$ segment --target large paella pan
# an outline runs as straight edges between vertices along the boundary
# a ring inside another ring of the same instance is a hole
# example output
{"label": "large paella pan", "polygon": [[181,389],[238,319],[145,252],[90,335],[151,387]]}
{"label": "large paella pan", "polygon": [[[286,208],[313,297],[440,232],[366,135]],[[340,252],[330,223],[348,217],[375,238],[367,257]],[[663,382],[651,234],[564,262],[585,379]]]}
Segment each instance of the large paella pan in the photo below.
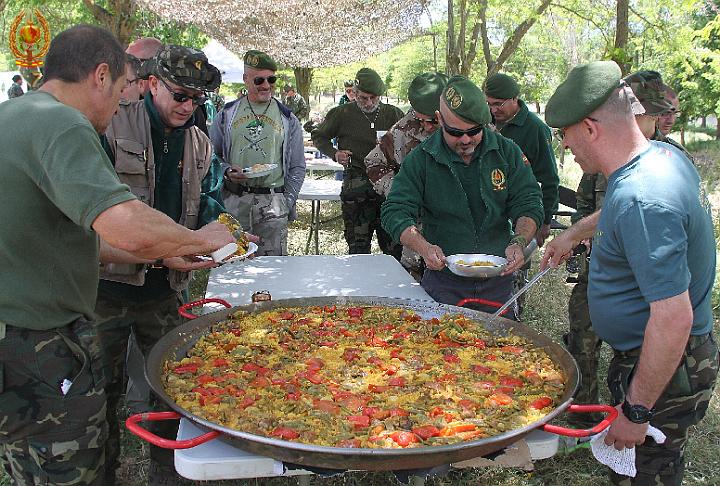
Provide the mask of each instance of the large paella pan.
{"label": "large paella pan", "polygon": [[[520,439],[536,428],[544,426],[546,430],[562,433],[562,429],[546,424],[569,407],[578,382],[578,372],[575,362],[565,349],[520,323],[503,319],[492,322],[487,330],[498,336],[518,336],[546,353],[563,375],[564,387],[561,394],[553,400],[553,405],[543,410],[538,419],[525,425],[488,437],[480,436],[459,442],[415,448],[385,448],[329,446],[285,440],[295,437],[282,435],[275,437],[245,432],[205,418],[199,413],[194,413],[186,403],[173,399],[166,390],[168,362],[176,366],[200,340],[217,330],[222,323],[239,311],[252,315],[278,308],[322,308],[345,305],[359,306],[380,306],[411,311],[425,319],[438,318],[447,314],[460,314],[481,324],[488,316],[483,313],[453,306],[398,299],[363,297],[322,297],[263,302],[212,313],[188,322],[162,338],[152,350],[147,360],[146,375],[153,390],[177,412],[212,431],[203,437],[207,439],[217,437],[247,451],[300,465],[333,469],[395,470],[424,468],[457,462],[495,452]],[[151,441],[155,440],[136,425],[146,414],[129,418],[129,429]],[[193,446],[201,440],[180,444],[164,441],[163,446],[176,448]],[[589,411],[603,411],[614,414],[612,407],[590,406]],[[585,435],[584,431],[565,431],[566,435]],[[609,423],[607,418],[595,431],[601,430]]]}

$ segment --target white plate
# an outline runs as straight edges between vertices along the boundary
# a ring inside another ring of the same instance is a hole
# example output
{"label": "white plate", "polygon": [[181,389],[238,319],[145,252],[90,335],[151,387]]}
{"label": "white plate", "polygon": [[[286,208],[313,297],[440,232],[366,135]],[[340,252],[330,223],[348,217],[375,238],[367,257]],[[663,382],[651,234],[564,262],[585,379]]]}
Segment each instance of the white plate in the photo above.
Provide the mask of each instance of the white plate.
{"label": "white plate", "polygon": [[255,178],[264,176],[269,174],[278,167],[278,164],[269,164],[267,168],[263,170],[257,171],[253,171],[251,167],[249,168],[244,168],[241,173],[247,178]]}
{"label": "white plate", "polygon": [[[237,255],[231,256],[226,259],[218,264],[218,266],[223,265],[227,263],[234,263],[239,262],[245,260],[249,256],[255,253],[258,249],[257,244],[253,242],[249,242],[249,246],[247,252],[241,255]],[[212,257],[201,255],[203,256],[197,256],[198,259],[204,261],[212,261]]]}
{"label": "white plate", "polygon": [[[493,255],[481,254],[455,254],[447,257],[446,260],[448,268],[452,273],[465,277],[480,278],[488,278],[498,276],[502,271],[507,263],[505,258]],[[480,261],[493,263],[493,266],[475,266],[471,264],[474,262],[480,262]],[[457,263],[461,261],[465,263]]]}

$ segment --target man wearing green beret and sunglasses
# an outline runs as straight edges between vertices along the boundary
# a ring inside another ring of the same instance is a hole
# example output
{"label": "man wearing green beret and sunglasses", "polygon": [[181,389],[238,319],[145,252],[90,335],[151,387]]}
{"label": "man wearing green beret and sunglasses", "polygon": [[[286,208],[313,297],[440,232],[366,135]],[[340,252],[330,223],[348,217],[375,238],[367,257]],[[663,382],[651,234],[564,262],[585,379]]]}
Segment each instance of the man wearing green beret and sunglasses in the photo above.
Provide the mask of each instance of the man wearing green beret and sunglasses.
{"label": "man wearing green beret and sunglasses", "polygon": [[[382,224],[393,238],[421,255],[427,267],[420,284],[436,301],[453,304],[466,297],[476,297],[503,303],[511,297],[513,273],[524,265],[523,249],[534,236],[543,218],[541,192],[530,167],[516,144],[489,129],[490,113],[485,96],[479,88],[466,78],[456,76],[450,79],[441,96],[439,110],[435,113],[441,128],[423,142],[406,157],[393,181],[392,188],[382,208]],[[511,262],[501,276],[480,280],[453,275],[446,267],[446,255],[459,253],[484,253],[507,258]],[[421,216],[423,225],[421,234],[416,225]],[[514,310],[507,316],[515,318]]]}

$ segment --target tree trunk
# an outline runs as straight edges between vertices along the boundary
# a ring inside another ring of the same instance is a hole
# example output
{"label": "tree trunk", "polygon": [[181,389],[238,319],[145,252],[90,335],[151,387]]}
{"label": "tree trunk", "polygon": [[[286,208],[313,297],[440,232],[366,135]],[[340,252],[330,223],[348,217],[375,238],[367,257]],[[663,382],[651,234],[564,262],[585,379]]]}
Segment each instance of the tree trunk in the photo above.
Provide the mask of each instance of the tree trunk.
{"label": "tree trunk", "polygon": [[293,69],[297,88],[298,92],[305,100],[309,105],[309,100],[310,90],[313,74],[313,68],[303,67],[297,67]]}
{"label": "tree trunk", "polygon": [[701,116],[701,128],[707,128],[707,117],[708,116],[705,115]]}
{"label": "tree trunk", "polygon": [[685,128],[683,125],[680,130],[680,144],[684,146],[685,144]]}
{"label": "tree trunk", "polygon": [[716,140],[720,140],[720,118],[719,120],[717,114],[716,116],[716,132],[715,136]]}
{"label": "tree trunk", "polygon": [[631,58],[626,51],[629,34],[629,24],[628,20],[629,10],[629,0],[617,0],[616,7],[616,27],[614,47],[611,58],[614,61],[620,66],[623,75],[628,74],[631,66],[630,60]]}
{"label": "tree trunk", "polygon": [[539,101],[535,101],[536,111],[537,114],[540,114],[541,109]]}
{"label": "tree trunk", "polygon": [[114,34],[123,46],[127,46],[130,41],[134,36],[136,28],[136,23],[134,17],[137,7],[135,0],[111,0],[107,3],[108,9],[100,5],[93,0],[83,0],[83,3],[97,22]]}

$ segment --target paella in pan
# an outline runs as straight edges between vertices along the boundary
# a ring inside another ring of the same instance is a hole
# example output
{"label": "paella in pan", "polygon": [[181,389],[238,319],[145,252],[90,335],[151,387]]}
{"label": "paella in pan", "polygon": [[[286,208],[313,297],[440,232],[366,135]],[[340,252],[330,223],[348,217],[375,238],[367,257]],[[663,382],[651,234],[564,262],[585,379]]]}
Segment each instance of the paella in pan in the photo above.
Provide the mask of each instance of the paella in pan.
{"label": "paella in pan", "polygon": [[349,448],[410,448],[450,444],[495,436],[537,422],[559,405],[565,390],[563,373],[543,350],[517,335],[494,335],[463,314],[447,314],[427,320],[409,309],[395,306],[324,306],[277,308],[254,314],[238,312],[199,339],[183,358],[164,362],[163,385],[167,393],[184,411],[234,430],[308,444]]}

